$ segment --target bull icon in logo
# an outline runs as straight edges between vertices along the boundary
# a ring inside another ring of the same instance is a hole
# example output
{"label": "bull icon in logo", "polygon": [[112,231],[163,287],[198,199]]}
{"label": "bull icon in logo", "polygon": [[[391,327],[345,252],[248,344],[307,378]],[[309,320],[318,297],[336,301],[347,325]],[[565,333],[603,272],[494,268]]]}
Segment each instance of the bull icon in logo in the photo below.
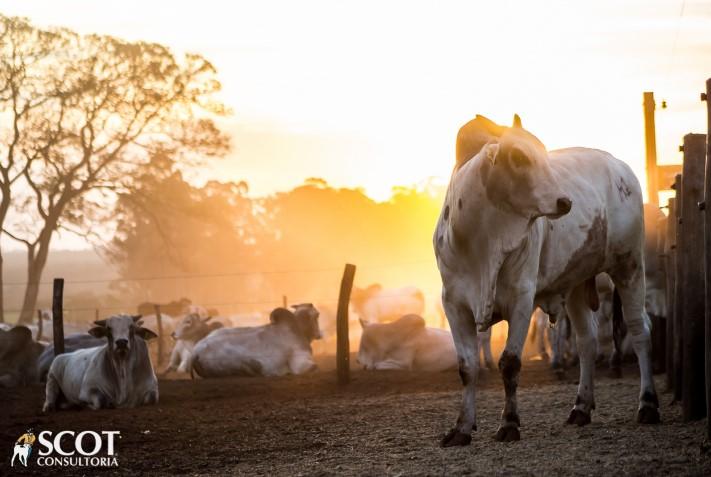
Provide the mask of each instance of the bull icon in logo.
{"label": "bull icon in logo", "polygon": [[32,429],[28,429],[26,433],[19,437],[15,444],[14,449],[13,456],[11,460],[11,467],[14,467],[14,462],[16,457],[19,457],[19,462],[27,468],[28,462],[28,458],[31,454],[32,448],[36,438]]}

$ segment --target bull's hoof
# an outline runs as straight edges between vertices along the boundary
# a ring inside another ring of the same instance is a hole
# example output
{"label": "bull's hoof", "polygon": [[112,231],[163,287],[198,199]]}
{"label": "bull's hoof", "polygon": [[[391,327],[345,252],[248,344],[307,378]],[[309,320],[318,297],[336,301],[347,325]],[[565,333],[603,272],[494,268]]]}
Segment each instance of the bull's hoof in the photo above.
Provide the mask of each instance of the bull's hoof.
{"label": "bull's hoof", "polygon": [[507,423],[499,427],[495,436],[495,439],[500,442],[511,442],[520,440],[520,432],[518,426],[514,423]]}
{"label": "bull's hoof", "polygon": [[567,420],[567,424],[574,424],[579,426],[583,426],[588,424],[591,422],[591,418],[590,414],[583,411],[579,409],[574,408],[571,412]]}
{"label": "bull's hoof", "polygon": [[563,380],[565,379],[566,375],[565,370],[562,368],[556,368],[555,370],[554,368],[554,373],[557,379],[562,381]]}
{"label": "bull's hoof", "polygon": [[456,428],[449,431],[443,438],[440,443],[441,447],[466,446],[470,444],[472,439],[470,434],[466,434],[459,432]]}
{"label": "bull's hoof", "polygon": [[608,374],[610,378],[615,379],[621,379],[622,377],[622,371],[621,367],[610,367],[609,372]]}
{"label": "bull's hoof", "polygon": [[659,424],[661,421],[659,412],[657,407],[649,406],[643,406],[638,410],[637,419],[638,423],[645,424]]}

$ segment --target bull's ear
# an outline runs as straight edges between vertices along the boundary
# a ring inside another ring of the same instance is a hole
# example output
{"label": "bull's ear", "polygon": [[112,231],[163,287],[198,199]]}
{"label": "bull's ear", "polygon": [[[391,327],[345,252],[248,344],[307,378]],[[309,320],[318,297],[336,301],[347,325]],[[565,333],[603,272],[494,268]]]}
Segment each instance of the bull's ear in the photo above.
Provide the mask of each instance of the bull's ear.
{"label": "bull's ear", "polygon": [[157,334],[150,330],[146,328],[138,328],[135,332],[136,335],[147,341],[158,337]]}
{"label": "bull's ear", "polygon": [[107,336],[107,328],[104,326],[96,326],[88,330],[88,333],[93,336],[97,338],[102,338]]}
{"label": "bull's ear", "polygon": [[95,320],[94,323],[95,324],[99,326],[105,327],[107,322],[107,320],[105,319],[101,320]]}
{"label": "bull's ear", "polygon": [[496,160],[499,150],[499,143],[490,143],[484,146],[484,151],[486,158],[490,161],[492,165],[495,164]]}
{"label": "bull's ear", "polygon": [[514,114],[513,123],[512,127],[515,128],[519,128],[519,129],[523,128],[522,126],[522,122],[520,117],[518,114]]}
{"label": "bull's ear", "polygon": [[135,323],[139,321],[142,317],[142,315],[140,314],[136,315],[133,315],[132,318],[134,322]]}

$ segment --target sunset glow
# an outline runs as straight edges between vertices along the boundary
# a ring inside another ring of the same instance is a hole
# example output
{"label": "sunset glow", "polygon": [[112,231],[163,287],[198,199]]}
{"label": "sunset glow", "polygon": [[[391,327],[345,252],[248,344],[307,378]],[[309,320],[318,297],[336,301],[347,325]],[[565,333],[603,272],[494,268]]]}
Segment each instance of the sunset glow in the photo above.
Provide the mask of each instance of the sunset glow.
{"label": "sunset glow", "polygon": [[67,26],[82,32],[103,32],[131,39],[161,42],[181,51],[197,51],[213,61],[221,75],[226,102],[235,110],[226,127],[233,135],[234,153],[213,166],[208,176],[245,179],[254,194],[286,189],[313,175],[337,185],[362,186],[376,198],[385,199],[393,185],[416,183],[430,176],[447,177],[452,164],[454,137],[458,126],[479,112],[505,123],[516,111],[549,148],[579,144],[606,149],[631,164],[641,178],[643,173],[642,91],[652,90],[670,106],[658,114],[659,155],[662,161],[676,162],[679,138],[686,132],[704,129],[703,105],[697,99],[711,56],[708,40],[711,29],[711,9],[701,2],[688,2],[680,18],[681,1],[615,2],[407,2],[266,2],[234,4],[219,1],[191,2],[147,2],[38,1],[6,2],[5,14],[27,16],[38,24]]}

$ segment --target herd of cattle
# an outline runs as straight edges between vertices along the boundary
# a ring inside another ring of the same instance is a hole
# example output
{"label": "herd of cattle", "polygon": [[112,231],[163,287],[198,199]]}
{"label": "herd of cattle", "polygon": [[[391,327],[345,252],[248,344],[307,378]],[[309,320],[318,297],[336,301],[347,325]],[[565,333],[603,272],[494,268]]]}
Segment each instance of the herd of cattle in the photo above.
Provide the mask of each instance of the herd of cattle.
{"label": "herd of cattle", "polygon": [[[497,439],[505,441],[520,438],[516,391],[524,342],[529,335],[541,357],[550,360],[552,369],[561,370],[573,361],[580,362],[580,385],[568,423],[586,425],[594,408],[592,366],[606,357],[615,370],[623,354],[634,350],[640,367],[641,385],[638,420],[643,423],[659,423],[658,404],[650,366],[650,320],[665,316],[665,277],[658,258],[658,229],[665,217],[657,208],[643,206],[638,182],[626,164],[601,151],[578,148],[547,152],[536,137],[521,127],[518,116],[510,129],[479,116],[461,128],[457,140],[457,161],[434,236],[434,248],[443,283],[442,300],[436,307],[448,320],[452,331],[426,326],[424,294],[414,286],[388,290],[378,285],[352,290],[351,305],[360,322],[361,335],[357,361],[366,370],[458,371],[465,390],[456,426],[444,437],[443,446],[467,445],[476,426],[475,386],[480,368],[497,369],[491,350],[491,327],[503,319],[509,323],[507,343],[497,365],[503,377],[506,400]],[[44,345],[41,338],[51,339],[49,322],[36,327],[0,325],[0,386],[17,386],[46,381],[45,411],[68,407],[130,407],[158,402],[158,382],[146,341],[156,337],[155,305],[140,304],[138,316],[122,314],[99,320],[86,332],[66,333],[65,353],[55,358],[52,345]],[[182,300],[163,307],[162,322],[175,341],[165,373],[176,372],[202,377],[299,375],[316,369],[311,342],[323,338],[318,316],[325,317],[311,302],[271,311],[267,325],[248,326]],[[334,334],[334,318],[326,312],[326,334]]]}

